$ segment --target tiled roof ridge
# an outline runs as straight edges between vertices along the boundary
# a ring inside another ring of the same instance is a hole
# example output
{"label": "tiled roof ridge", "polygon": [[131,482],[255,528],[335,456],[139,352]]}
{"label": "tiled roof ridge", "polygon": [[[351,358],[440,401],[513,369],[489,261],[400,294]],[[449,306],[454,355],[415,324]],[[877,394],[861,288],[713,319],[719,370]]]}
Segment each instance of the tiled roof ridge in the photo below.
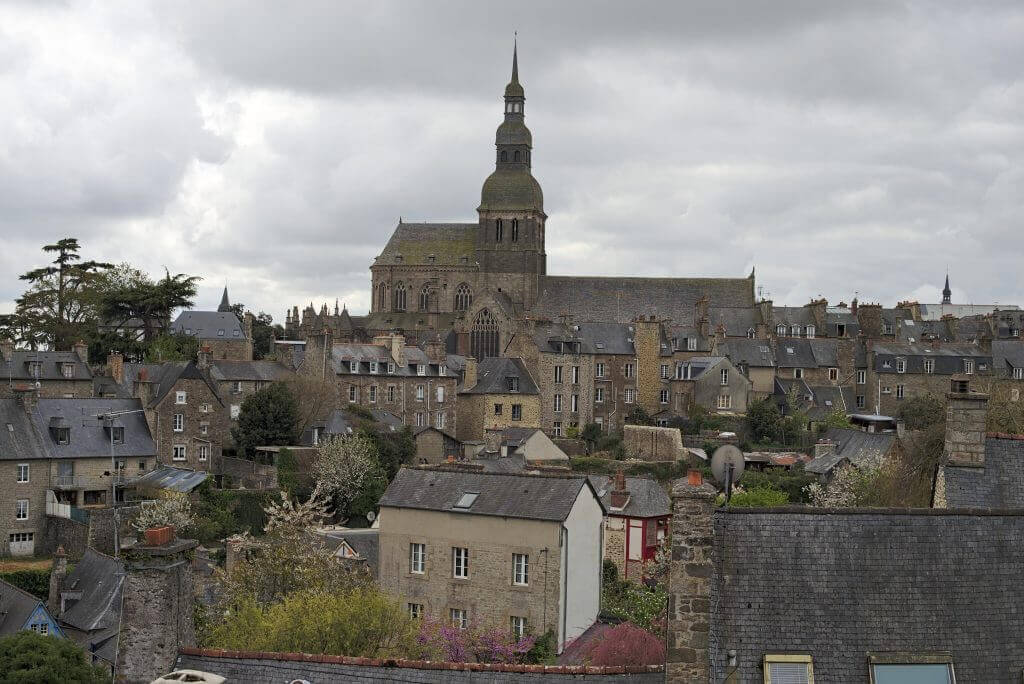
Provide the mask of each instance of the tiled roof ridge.
{"label": "tiled roof ridge", "polygon": [[1024,441],[1024,434],[997,432],[986,432],[986,438],[1011,440],[1020,441]]}
{"label": "tiled roof ridge", "polygon": [[717,508],[715,513],[738,514],[766,514],[837,515],[875,515],[936,516],[948,515],[953,516],[971,516],[1024,517],[1024,509],[1017,508],[1005,509],[974,508],[970,507],[958,508],[906,508],[884,507],[873,508],[867,507],[835,508],[790,505],[777,507],[761,507]]}
{"label": "tiled roof ridge", "polygon": [[554,473],[548,472],[538,473],[516,472],[489,472],[473,470],[468,470],[457,465],[453,466],[444,464],[436,465],[426,464],[428,465],[403,465],[402,468],[427,472],[447,472],[464,474],[466,473],[493,476],[532,477],[545,477],[551,479],[585,480],[588,474],[582,473]]}
{"label": "tiled roof ridge", "polygon": [[664,671],[661,665],[591,666],[575,665],[532,665],[431,661],[385,658],[375,658],[320,654],[245,651],[233,651],[182,646],[178,650],[179,654],[205,657],[239,659],[270,660],[363,666],[408,668],[412,669],[522,673],[606,675],[652,673]]}

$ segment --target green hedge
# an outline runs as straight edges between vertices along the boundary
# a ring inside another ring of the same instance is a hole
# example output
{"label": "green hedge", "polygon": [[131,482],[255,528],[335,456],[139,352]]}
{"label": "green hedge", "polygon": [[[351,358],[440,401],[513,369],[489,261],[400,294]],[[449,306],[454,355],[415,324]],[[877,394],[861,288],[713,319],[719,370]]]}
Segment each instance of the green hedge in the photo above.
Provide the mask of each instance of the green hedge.
{"label": "green hedge", "polygon": [[39,598],[44,601],[48,600],[51,570],[35,569],[37,570],[22,570],[0,573],[0,579],[1,579]]}
{"label": "green hedge", "polygon": [[229,536],[247,531],[254,535],[262,535],[266,520],[265,508],[279,496],[275,491],[215,489],[208,480],[196,490],[193,508],[197,518],[196,535],[200,542],[205,544],[221,540]]}

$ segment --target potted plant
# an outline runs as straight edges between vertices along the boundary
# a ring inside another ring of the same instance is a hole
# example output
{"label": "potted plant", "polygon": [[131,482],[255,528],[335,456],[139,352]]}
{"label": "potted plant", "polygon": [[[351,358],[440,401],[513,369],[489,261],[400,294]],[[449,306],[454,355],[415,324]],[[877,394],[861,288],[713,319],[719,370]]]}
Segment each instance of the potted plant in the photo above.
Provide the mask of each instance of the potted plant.
{"label": "potted plant", "polygon": [[160,546],[168,543],[174,539],[177,531],[181,531],[191,526],[194,522],[194,515],[191,509],[191,502],[185,494],[173,492],[164,492],[160,498],[152,502],[144,502],[138,515],[131,523],[133,528],[138,531],[147,546]]}

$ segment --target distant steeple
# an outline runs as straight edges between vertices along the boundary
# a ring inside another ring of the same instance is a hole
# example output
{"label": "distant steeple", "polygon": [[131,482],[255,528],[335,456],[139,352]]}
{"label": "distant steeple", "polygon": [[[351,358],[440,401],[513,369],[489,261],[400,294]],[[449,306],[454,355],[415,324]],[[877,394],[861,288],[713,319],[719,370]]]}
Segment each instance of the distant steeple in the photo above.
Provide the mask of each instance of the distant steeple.
{"label": "distant steeple", "polygon": [[951,304],[951,291],[949,283],[949,278],[948,273],[946,275],[944,288],[942,292],[943,297],[942,304]]}
{"label": "distant steeple", "polygon": [[232,312],[231,306],[229,300],[227,287],[225,286],[223,291],[222,298],[217,310],[219,312]]}

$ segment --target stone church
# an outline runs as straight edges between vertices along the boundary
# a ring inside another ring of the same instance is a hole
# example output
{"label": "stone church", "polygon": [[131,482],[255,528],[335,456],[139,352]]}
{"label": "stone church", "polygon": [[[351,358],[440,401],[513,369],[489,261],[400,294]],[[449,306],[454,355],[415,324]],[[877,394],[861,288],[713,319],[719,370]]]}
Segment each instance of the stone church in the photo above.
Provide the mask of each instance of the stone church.
{"label": "stone church", "polygon": [[546,221],[542,188],[532,173],[533,137],[525,122],[525,91],[519,79],[517,53],[514,49],[511,79],[505,88],[503,117],[495,136],[495,170],[483,183],[475,223],[400,223],[372,266],[372,309],[367,317],[329,316],[325,307],[318,315],[310,306],[299,323],[297,310],[291,312],[292,327],[299,331],[308,316],[314,326],[342,324],[351,336],[355,330],[368,336],[399,330],[411,338],[441,335],[450,351],[478,358],[501,355],[516,330],[530,329],[538,322],[562,321],[628,323],[644,315],[682,325],[693,325],[698,304],[716,309],[751,308],[755,302],[754,274],[746,278],[664,278],[555,276],[547,274],[545,245]]}

